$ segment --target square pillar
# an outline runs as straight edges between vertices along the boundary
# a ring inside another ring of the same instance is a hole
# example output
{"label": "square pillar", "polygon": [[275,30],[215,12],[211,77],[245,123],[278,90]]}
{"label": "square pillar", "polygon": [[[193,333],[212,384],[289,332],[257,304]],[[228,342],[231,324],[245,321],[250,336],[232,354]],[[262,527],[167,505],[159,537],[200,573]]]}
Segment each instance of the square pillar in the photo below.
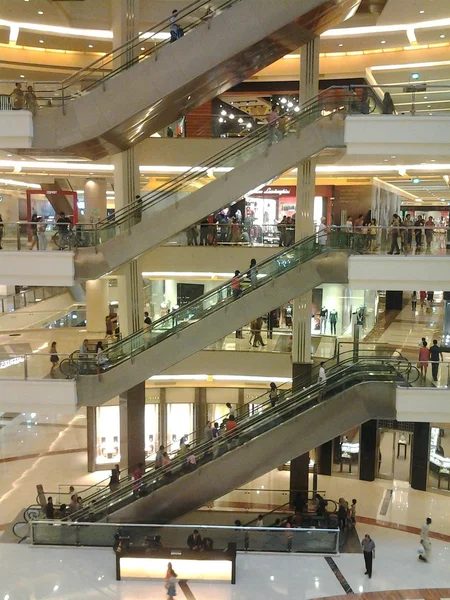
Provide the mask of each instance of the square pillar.
{"label": "square pillar", "polygon": [[88,472],[96,472],[96,440],[97,436],[96,431],[96,407],[88,406],[86,408],[87,439],[87,464]]}
{"label": "square pillar", "polygon": [[360,430],[360,463],[359,476],[360,480],[370,481],[374,481],[376,473],[377,455],[377,420],[373,419],[361,425]]}
{"label": "square pillar", "polygon": [[419,490],[426,491],[427,487],[429,461],[430,439],[430,423],[414,423],[414,434],[411,461],[411,488]]}
{"label": "square pillar", "polygon": [[298,492],[296,490],[304,492],[303,499],[307,502],[307,492],[309,488],[309,453],[306,453],[292,460],[290,464],[290,501],[292,505]]}
{"label": "square pillar", "polygon": [[317,464],[317,468],[318,474],[331,476],[332,472],[332,455],[333,441],[331,440],[327,442],[316,448]]}
{"label": "square pillar", "polygon": [[132,473],[132,468],[139,462],[145,463],[145,382],[142,382],[119,396],[120,418],[120,443],[121,465],[122,469],[128,467]]}

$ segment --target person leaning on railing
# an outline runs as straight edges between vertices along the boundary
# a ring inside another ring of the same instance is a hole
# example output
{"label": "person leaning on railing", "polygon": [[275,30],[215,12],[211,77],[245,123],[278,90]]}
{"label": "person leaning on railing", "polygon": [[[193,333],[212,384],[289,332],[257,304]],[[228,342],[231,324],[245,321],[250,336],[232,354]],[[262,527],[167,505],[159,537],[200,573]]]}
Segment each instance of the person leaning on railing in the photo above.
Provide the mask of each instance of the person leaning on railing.
{"label": "person leaning on railing", "polygon": [[20,110],[24,108],[24,93],[22,89],[22,83],[16,83],[13,91],[10,96],[10,101],[12,110]]}

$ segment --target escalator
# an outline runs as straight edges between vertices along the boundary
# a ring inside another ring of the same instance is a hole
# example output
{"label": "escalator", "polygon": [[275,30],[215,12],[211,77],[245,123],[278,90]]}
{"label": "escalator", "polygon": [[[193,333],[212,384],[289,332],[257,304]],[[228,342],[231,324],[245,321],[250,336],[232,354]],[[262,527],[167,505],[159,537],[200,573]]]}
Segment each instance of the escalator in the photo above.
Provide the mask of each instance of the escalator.
{"label": "escalator", "polygon": [[78,232],[80,243],[75,258],[75,277],[79,280],[94,279],[114,269],[156,246],[217,210],[237,200],[249,191],[322,152],[327,151],[327,161],[333,160],[333,156],[341,156],[344,150],[345,115],[352,111],[354,96],[346,89],[331,87],[310,100],[297,112],[289,114],[286,126],[283,132],[268,125],[262,126],[229,148],[215,155],[181,175],[165,183],[125,208],[116,211],[114,219],[108,218],[95,225],[80,225]]}
{"label": "escalator", "polygon": [[168,34],[172,26],[169,18],[155,26],[152,32],[145,32],[65,80],[57,88],[49,86],[55,108],[42,107],[34,119],[33,156],[39,155],[39,149],[58,149],[71,156],[83,156],[96,160],[131,147],[175,121],[190,111],[227,90],[298,48],[326,30],[344,21],[357,10],[361,0],[283,0],[282,4],[277,0],[196,0],[178,12],[175,23],[184,30],[185,36],[171,44]]}
{"label": "escalator", "polygon": [[[173,459],[171,463],[157,470],[149,469],[138,483],[128,480],[122,482],[119,490],[106,495],[102,493],[91,497],[89,505],[73,515],[71,520],[146,523],[169,522],[214,500],[279,466],[371,419],[383,419],[392,420],[396,418],[395,402],[397,386],[408,386],[419,377],[418,370],[402,357],[355,357],[352,353],[350,357],[327,369],[327,384],[295,381],[292,389],[283,391],[273,407],[267,396],[256,400],[256,414],[249,416],[238,416],[237,428],[221,435],[218,441],[194,440],[186,454]],[[189,467],[187,457],[190,453],[196,457],[197,467]]]}
{"label": "escalator", "polygon": [[[110,346],[101,356],[101,366],[96,355],[80,359],[78,352],[73,353],[72,360],[77,376],[77,396],[79,405],[99,405],[177,363],[258,317],[324,283],[347,283],[348,259],[347,239],[338,230],[329,233],[326,245],[318,244],[314,235],[284,249],[258,265],[256,271],[240,275],[236,282],[229,281],[153,323],[150,327],[145,328]],[[237,298],[233,286],[240,285],[241,294]]]}

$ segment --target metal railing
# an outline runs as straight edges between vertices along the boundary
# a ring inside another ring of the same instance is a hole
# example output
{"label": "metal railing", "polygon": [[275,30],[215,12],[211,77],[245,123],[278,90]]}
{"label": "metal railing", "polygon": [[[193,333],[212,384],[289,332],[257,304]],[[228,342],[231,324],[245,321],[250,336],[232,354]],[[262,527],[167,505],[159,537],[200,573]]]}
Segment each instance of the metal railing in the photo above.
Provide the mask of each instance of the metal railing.
{"label": "metal railing", "polygon": [[14,312],[15,311],[41,302],[42,301],[55,297],[66,292],[67,288],[54,286],[56,287],[33,287],[29,289],[18,292],[18,293],[6,296],[1,299],[1,312],[2,314]]}

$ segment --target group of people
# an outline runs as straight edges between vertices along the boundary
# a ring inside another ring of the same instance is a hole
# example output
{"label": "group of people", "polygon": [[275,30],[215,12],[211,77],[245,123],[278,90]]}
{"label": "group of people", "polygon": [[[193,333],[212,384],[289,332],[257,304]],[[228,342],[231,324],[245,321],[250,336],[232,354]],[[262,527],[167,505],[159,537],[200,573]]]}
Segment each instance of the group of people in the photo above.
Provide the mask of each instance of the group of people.
{"label": "group of people", "polygon": [[434,382],[438,381],[439,367],[439,362],[443,360],[443,355],[441,347],[438,345],[438,341],[434,339],[432,344],[429,348],[426,338],[423,337],[419,346],[419,354],[417,366],[419,367],[421,376],[426,379],[429,363],[431,360],[432,366],[432,377]]}
{"label": "group of people", "polygon": [[13,91],[10,95],[10,102],[12,110],[20,110],[24,109],[30,111],[33,115],[37,113],[38,105],[37,98],[31,85],[27,86],[27,90],[25,93],[22,89],[22,83],[16,83]]}
{"label": "group of people", "polygon": [[[396,212],[392,218],[390,229],[391,239],[391,246],[388,254],[394,254],[398,255],[402,252],[406,253],[411,251],[413,246],[413,240],[415,244],[415,252],[419,253],[423,250],[425,244],[426,250],[430,250],[436,230],[436,223],[431,215],[426,221],[422,215],[418,215],[414,220],[408,213],[403,220]],[[445,228],[441,230],[445,235]]]}
{"label": "group of people", "polygon": [[83,501],[72,485],[69,489],[70,502],[69,504],[63,503],[57,509],[54,504],[52,495],[48,497],[44,508],[45,518],[51,520],[57,518],[62,519],[77,512],[83,508]]}

